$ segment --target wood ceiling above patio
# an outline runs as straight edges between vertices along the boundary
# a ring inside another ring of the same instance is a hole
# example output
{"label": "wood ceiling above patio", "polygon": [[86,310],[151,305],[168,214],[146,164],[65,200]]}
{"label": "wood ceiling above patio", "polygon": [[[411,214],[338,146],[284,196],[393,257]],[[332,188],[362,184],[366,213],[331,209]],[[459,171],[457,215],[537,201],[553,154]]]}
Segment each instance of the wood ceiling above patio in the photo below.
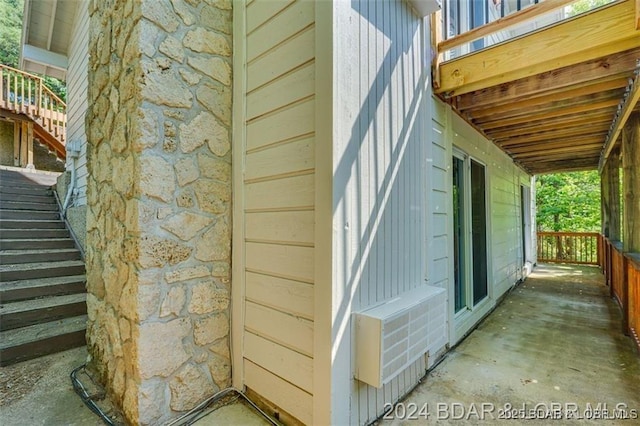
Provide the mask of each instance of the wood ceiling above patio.
{"label": "wood ceiling above patio", "polygon": [[435,65],[434,90],[460,114],[506,152],[527,171],[533,174],[597,168],[609,130],[640,61],[640,32],[636,27],[637,22],[635,1],[629,0],[616,3],[530,34],[450,61]]}

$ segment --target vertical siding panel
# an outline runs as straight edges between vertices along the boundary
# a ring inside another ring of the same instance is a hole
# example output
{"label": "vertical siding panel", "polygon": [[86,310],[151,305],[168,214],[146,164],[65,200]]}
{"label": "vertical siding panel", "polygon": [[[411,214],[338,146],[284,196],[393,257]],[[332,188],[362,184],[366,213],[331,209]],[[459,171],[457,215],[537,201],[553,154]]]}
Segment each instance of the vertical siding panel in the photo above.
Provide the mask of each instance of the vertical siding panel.
{"label": "vertical siding panel", "polygon": [[[67,74],[68,88],[68,100],[67,104],[68,112],[67,142],[79,141],[81,149],[80,156],[76,161],[76,183],[78,191],[78,197],[74,202],[75,206],[86,205],[86,188],[87,182],[86,149],[87,142],[84,123],[87,106],[88,64],[88,30],[89,22],[87,2],[78,2],[75,20],[71,38],[71,44],[69,48],[69,66]],[[73,166],[73,160],[69,157],[67,161],[67,171]]]}
{"label": "vertical siding panel", "polygon": [[[426,103],[432,100],[419,90],[424,71],[421,62],[420,18],[415,17],[403,1],[385,0],[380,2],[358,2],[355,9],[359,14],[360,23],[351,29],[341,29],[340,37],[348,38],[357,32],[359,52],[348,57],[357,57],[359,69],[353,69],[351,74],[359,79],[359,110],[352,113],[353,117],[338,113],[340,119],[350,120],[357,116],[360,121],[352,133],[357,134],[360,150],[356,157],[353,176],[345,182],[338,182],[336,206],[342,206],[341,191],[346,190],[345,199],[360,200],[360,212],[338,209],[337,216],[346,214],[352,216],[334,218],[337,229],[349,223],[349,230],[359,229],[361,247],[346,259],[347,264],[361,264],[363,268],[352,310],[362,309],[404,292],[424,283],[426,255],[425,248],[425,182],[427,182],[423,144],[428,143],[431,126],[420,122],[428,119]],[[424,360],[419,360],[380,389],[355,381],[354,389],[355,417],[360,424],[369,423],[383,413],[384,404],[395,402],[417,383],[424,371]],[[348,236],[337,235],[338,239],[351,240]],[[338,139],[338,153],[343,150]]]}

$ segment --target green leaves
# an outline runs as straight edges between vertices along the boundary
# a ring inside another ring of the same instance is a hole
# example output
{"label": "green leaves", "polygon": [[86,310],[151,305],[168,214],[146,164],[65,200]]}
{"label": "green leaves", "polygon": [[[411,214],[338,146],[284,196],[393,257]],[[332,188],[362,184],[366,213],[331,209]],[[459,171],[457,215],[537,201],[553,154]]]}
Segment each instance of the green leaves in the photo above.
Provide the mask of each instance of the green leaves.
{"label": "green leaves", "polygon": [[598,232],[600,228],[600,178],[596,170],[584,172],[563,173],[538,176],[536,186],[537,218],[537,227],[539,231]]}
{"label": "green leaves", "polygon": [[19,58],[19,46],[21,35],[22,18],[23,8],[23,0],[0,0],[0,63],[16,68],[17,67]]}
{"label": "green leaves", "polygon": [[[15,68],[19,68],[20,42],[22,31],[22,18],[24,6],[24,0],[0,0],[0,63]],[[53,77],[44,76],[44,84],[61,99],[66,102],[66,83]]]}

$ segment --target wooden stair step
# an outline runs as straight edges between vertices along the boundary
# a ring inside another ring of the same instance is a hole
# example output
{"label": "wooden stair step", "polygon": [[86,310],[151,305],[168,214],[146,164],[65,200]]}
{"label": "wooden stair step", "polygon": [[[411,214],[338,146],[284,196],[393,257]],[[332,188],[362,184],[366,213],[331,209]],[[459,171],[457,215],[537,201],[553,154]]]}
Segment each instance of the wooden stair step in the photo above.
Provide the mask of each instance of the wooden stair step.
{"label": "wooden stair step", "polygon": [[53,192],[50,187],[45,186],[27,185],[8,185],[3,182],[0,185],[0,194],[22,194],[44,196],[52,196]]}
{"label": "wooden stair step", "polygon": [[75,248],[61,248],[63,249],[15,250],[0,250],[0,264],[16,264],[42,262],[72,260],[80,260],[81,258],[80,252]]}
{"label": "wooden stair step", "polygon": [[55,196],[51,195],[44,195],[22,194],[18,194],[6,193],[0,192],[0,203],[11,202],[33,203],[44,204],[56,204]]}
{"label": "wooden stair step", "polygon": [[69,231],[65,228],[61,229],[1,229],[0,238],[9,240],[22,239],[47,238],[67,238],[70,236]]}
{"label": "wooden stair step", "polygon": [[68,238],[42,238],[20,239],[10,239],[0,238],[0,250],[34,249],[61,248],[75,248],[75,244],[73,240],[67,237]]}
{"label": "wooden stair step", "polygon": [[58,211],[58,207],[56,203],[37,203],[14,201],[2,201],[1,205],[3,209],[16,210],[24,210],[47,211]]}
{"label": "wooden stair step", "polygon": [[75,294],[55,296],[38,299],[27,300],[0,304],[0,330],[9,330],[69,317],[86,314],[86,294]]}
{"label": "wooden stair step", "polygon": [[18,220],[22,219],[27,220],[60,220],[59,211],[38,211],[16,210],[5,208],[7,206],[0,205],[0,219],[14,219]]}
{"label": "wooden stair step", "polygon": [[85,339],[87,315],[76,316],[17,329],[0,332],[0,365],[4,366],[49,354],[59,352],[87,344]]}
{"label": "wooden stair step", "polygon": [[78,275],[85,274],[85,269],[84,262],[77,260],[50,262],[32,263],[26,263],[11,265],[0,265],[0,282],[9,281],[13,281],[40,278]]}
{"label": "wooden stair step", "polygon": [[0,284],[0,303],[12,302],[51,296],[81,293],[85,292],[86,288],[86,275],[75,275],[73,276],[49,277],[35,279],[4,282]]}
{"label": "wooden stair step", "polygon": [[56,220],[12,219],[6,219],[0,218],[0,229],[4,230],[9,229],[64,229],[65,225],[63,221],[58,219]]}

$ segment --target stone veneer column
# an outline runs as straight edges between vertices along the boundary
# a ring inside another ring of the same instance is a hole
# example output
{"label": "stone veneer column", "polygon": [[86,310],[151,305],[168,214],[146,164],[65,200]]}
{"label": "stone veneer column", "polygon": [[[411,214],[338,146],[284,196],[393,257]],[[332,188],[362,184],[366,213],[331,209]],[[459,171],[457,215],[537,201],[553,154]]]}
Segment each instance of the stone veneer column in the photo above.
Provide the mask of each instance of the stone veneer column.
{"label": "stone veneer column", "polygon": [[87,276],[89,318],[87,336],[92,365],[96,368],[112,399],[121,407],[128,422],[135,424],[160,424],[174,417],[230,383],[229,322],[231,158],[230,145],[231,105],[231,0],[92,0],[90,5],[89,76],[87,119],[88,149]]}

